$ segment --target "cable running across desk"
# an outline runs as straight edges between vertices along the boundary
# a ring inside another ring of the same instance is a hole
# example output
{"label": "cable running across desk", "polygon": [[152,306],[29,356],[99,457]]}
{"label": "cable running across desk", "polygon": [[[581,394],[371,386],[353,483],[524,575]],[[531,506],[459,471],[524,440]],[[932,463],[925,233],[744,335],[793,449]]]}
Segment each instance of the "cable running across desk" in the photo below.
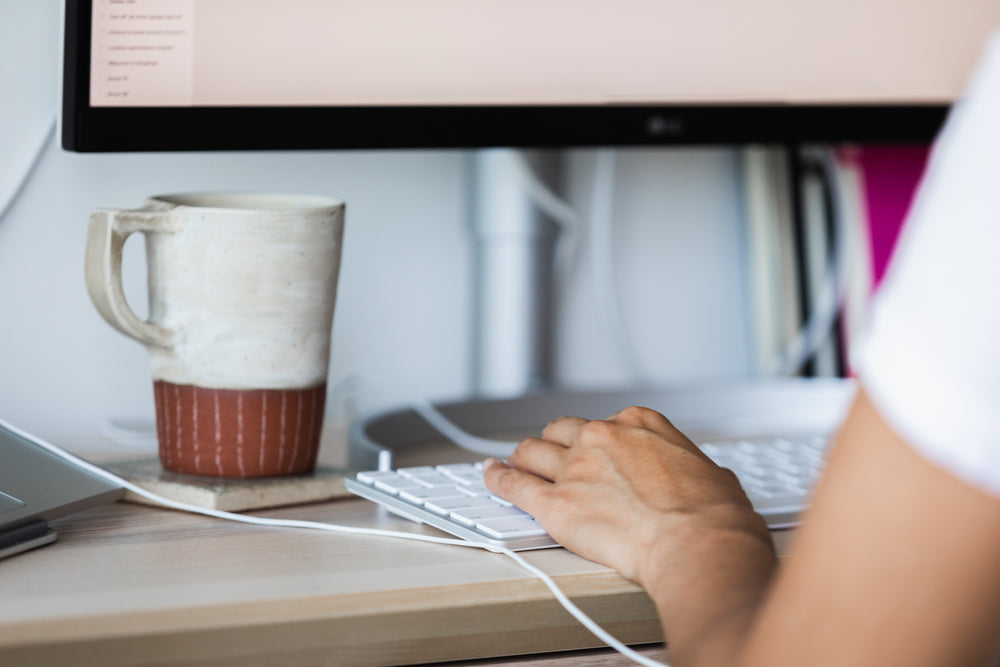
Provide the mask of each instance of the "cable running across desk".
{"label": "cable running across desk", "polygon": [[616,639],[580,610],[545,572],[528,562],[514,551],[488,544],[458,539],[370,528],[353,527],[321,522],[287,519],[275,519],[209,509],[165,498],[142,488],[62,449],[0,420],[0,424],[78,467],[121,486],[135,494],[162,505],[174,509],[252,525],[295,528],[403,539],[456,546],[476,548],[502,554],[510,558],[525,570],[542,581],[561,605],[579,622],[607,645],[639,664],[649,667],[669,667],[664,663],[653,660],[636,652]]}

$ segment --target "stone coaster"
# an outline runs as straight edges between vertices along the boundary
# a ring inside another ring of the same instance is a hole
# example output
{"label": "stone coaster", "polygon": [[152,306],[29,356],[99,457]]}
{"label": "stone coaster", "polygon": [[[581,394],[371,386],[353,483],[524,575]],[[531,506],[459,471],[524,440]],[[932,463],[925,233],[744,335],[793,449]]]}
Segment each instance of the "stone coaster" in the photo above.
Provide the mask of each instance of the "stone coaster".
{"label": "stone coaster", "polygon": [[[171,500],[188,503],[203,508],[225,511],[242,511],[316,502],[343,497],[355,497],[345,489],[344,478],[352,473],[348,470],[319,466],[311,474],[246,479],[191,475],[164,470],[157,457],[103,462],[102,467],[147,490]],[[129,491],[124,500],[142,504],[161,505]]]}

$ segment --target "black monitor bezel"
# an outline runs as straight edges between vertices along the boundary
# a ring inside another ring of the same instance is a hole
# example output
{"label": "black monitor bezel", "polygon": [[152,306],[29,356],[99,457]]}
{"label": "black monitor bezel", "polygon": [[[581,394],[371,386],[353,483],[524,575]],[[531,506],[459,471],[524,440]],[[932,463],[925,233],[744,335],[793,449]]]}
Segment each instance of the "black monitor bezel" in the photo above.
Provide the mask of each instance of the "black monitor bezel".
{"label": "black monitor bezel", "polygon": [[947,113],[948,105],[758,105],[736,104],[690,105],[350,107],[92,107],[89,103],[92,0],[65,0],[62,144],[66,150],[83,152],[231,150],[265,150],[609,146],[830,142],[889,143],[927,142],[935,137]]}

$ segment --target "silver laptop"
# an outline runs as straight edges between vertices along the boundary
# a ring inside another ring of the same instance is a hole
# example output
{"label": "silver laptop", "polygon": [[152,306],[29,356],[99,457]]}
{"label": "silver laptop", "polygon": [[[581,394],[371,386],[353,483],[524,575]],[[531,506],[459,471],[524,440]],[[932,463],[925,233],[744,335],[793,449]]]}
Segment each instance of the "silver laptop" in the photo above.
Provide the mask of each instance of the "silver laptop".
{"label": "silver laptop", "polygon": [[78,467],[42,447],[34,438],[10,427],[0,419],[0,559],[55,541],[56,533],[49,525],[49,521],[92,507],[113,502],[125,494],[122,487]]}

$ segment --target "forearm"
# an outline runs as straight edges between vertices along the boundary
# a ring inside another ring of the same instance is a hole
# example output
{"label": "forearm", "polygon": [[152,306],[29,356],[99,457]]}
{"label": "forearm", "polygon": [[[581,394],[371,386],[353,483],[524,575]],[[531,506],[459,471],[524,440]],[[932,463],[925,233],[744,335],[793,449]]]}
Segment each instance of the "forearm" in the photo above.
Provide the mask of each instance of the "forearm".
{"label": "forearm", "polygon": [[704,516],[683,515],[671,518],[663,540],[651,551],[640,582],[652,597],[662,621],[673,667],[694,667],[738,664],[748,635],[775,572],[777,562],[771,537],[759,517],[748,517],[749,509],[729,506],[709,510],[714,514],[708,522]]}

